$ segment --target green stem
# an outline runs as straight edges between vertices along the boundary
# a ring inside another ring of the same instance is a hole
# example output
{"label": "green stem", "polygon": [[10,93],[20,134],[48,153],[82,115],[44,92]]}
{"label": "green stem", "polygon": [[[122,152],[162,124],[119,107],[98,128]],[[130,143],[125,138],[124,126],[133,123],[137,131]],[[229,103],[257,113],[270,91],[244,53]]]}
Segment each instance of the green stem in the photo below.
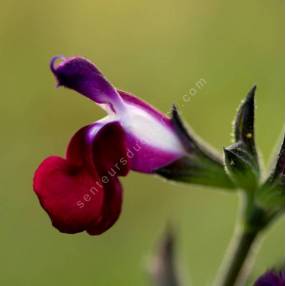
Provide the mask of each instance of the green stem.
{"label": "green stem", "polygon": [[222,272],[222,276],[220,277],[220,281],[216,286],[239,286],[244,285],[246,279],[249,273],[250,263],[249,263],[252,257],[254,242],[255,242],[258,235],[259,231],[244,230],[239,231],[235,236],[230,249],[230,253],[228,253],[227,258],[230,257],[226,261],[225,266]]}
{"label": "green stem", "polygon": [[250,194],[243,194],[242,199],[243,204],[242,205],[241,217],[240,222],[242,222],[237,229],[233,238],[230,249],[227,253],[219,279],[219,283],[215,284],[215,286],[244,286],[251,270],[252,262],[255,253],[254,248],[259,235],[266,225],[265,222],[265,215],[263,211],[255,206],[252,193]]}

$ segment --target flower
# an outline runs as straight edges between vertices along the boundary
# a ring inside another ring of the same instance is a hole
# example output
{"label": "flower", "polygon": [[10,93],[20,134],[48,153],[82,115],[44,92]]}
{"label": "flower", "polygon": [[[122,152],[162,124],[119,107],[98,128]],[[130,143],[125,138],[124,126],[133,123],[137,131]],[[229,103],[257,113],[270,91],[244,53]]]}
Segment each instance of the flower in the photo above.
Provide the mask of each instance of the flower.
{"label": "flower", "polygon": [[[89,61],[80,57],[64,58],[54,57],[51,62],[51,69],[57,80],[59,85],[72,89],[82,94],[95,102],[109,113],[105,118],[82,128],[73,136],[68,146],[65,158],[54,156],[49,157],[42,162],[36,171],[34,177],[34,190],[37,195],[42,206],[50,217],[53,225],[60,231],[66,233],[75,233],[86,231],[92,235],[99,235],[111,227],[119,217],[121,210],[123,191],[117,176],[125,176],[130,169],[146,173],[152,173],[184,156],[186,151],[175,131],[175,127],[171,119],[167,117],[148,104],[134,96],[116,89],[108,82],[100,71]],[[62,60],[60,64],[56,65],[56,60]]]}
{"label": "flower", "polygon": [[102,233],[111,227],[120,216],[122,201],[122,190],[118,177],[124,176],[131,170],[152,174],[157,174],[171,180],[224,188],[233,190],[234,186],[225,172],[222,160],[213,154],[211,150],[196,140],[195,136],[187,131],[175,107],[171,119],[142,100],[126,92],[119,90],[112,86],[94,64],[82,57],[54,57],[51,61],[50,67],[59,85],[74,90],[95,102],[107,112],[107,116],[79,130],[72,138],[67,149],[65,158],[54,156],[49,157],[42,162],[36,171],[34,177],[34,189],[43,207],[49,215],[54,226],[62,232],[69,233],[75,233],[85,231],[93,235]]}
{"label": "flower", "polygon": [[[175,128],[168,117],[140,99],[126,92],[118,90],[112,86],[94,64],[83,58],[79,57],[64,58],[54,57],[51,62],[51,69],[57,80],[59,86],[64,86],[80,93],[95,102],[105,110],[108,115],[102,120],[102,124],[106,124],[113,121],[118,121],[124,130],[126,135],[127,146],[131,149],[138,146],[136,154],[131,159],[131,168],[134,170],[147,173],[151,172],[172,162],[181,157],[185,154],[185,150],[180,140],[175,132]],[[56,61],[62,59],[62,62],[56,66]]]}
{"label": "flower", "polygon": [[272,271],[268,271],[265,273],[256,281],[254,286],[284,286],[285,284],[285,272],[283,271],[278,272],[271,270]]}

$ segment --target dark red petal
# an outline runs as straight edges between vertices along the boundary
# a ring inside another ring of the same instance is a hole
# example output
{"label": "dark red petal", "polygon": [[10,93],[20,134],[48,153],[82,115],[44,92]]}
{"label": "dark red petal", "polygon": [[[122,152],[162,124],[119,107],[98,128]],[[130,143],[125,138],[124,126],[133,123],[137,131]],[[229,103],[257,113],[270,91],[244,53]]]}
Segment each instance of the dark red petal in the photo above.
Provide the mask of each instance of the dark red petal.
{"label": "dark red petal", "polygon": [[126,175],[129,170],[129,162],[126,154],[126,150],[125,134],[119,122],[110,122],[105,124],[94,124],[80,129],[73,137],[68,147],[66,160],[62,158],[53,156],[43,161],[35,173],[34,180],[34,189],[39,198],[41,204],[49,215],[54,226],[63,232],[70,233],[80,232],[85,230],[91,234],[99,234],[105,231],[112,226],[120,215],[122,202],[122,189],[117,176],[122,175]]}
{"label": "dark red petal", "polygon": [[66,157],[71,161],[78,164],[84,164],[92,173],[94,171],[104,177],[106,176],[111,178],[119,176],[126,176],[130,169],[130,161],[127,155],[126,137],[125,132],[118,121],[112,121],[103,125],[98,123],[84,127],[77,132],[72,138],[68,147]]}
{"label": "dark red petal", "polygon": [[98,186],[98,182],[99,178],[94,174],[93,176],[82,166],[75,165],[62,158],[53,156],[46,159],[41,163],[34,176],[34,189],[39,198],[41,204],[49,215],[54,226],[62,232],[69,233],[76,233],[86,230],[90,224],[95,224],[100,218],[103,205],[104,195],[103,189]]}
{"label": "dark red petal", "polygon": [[118,178],[114,178],[110,183],[106,184],[105,189],[104,205],[102,211],[102,216],[99,222],[93,223],[88,227],[87,232],[92,235],[96,235],[100,234],[104,232],[108,229],[116,222],[120,215],[122,206],[123,196],[123,190],[119,181]]}
{"label": "dark red petal", "polygon": [[82,128],[75,133],[69,143],[66,154],[66,158],[71,162],[75,164],[83,165],[92,172],[94,171],[94,168],[92,160],[92,146],[93,142],[95,139],[95,135],[93,136],[89,136],[89,135],[94,128],[96,132],[103,126],[101,125],[93,124],[95,125],[89,125]]}
{"label": "dark red petal", "polygon": [[101,181],[104,188],[105,197],[104,198],[104,204],[102,212],[102,217],[100,221],[90,227],[87,231],[91,234],[99,234],[105,231],[113,225],[119,217],[121,210],[123,196],[123,192],[117,176],[125,176],[128,172],[130,168],[130,163],[127,154],[127,149],[126,145],[125,134],[119,122],[112,122],[105,125],[105,127],[100,129],[97,135],[99,139],[94,141],[93,148],[93,161],[98,171],[101,175]]}
{"label": "dark red petal", "polygon": [[93,156],[93,161],[99,173],[104,176],[105,175],[111,178],[119,176],[126,176],[130,169],[130,160],[127,154],[128,151],[125,132],[121,125],[118,121],[107,123],[107,124],[98,131],[97,137],[94,141],[92,146]]}

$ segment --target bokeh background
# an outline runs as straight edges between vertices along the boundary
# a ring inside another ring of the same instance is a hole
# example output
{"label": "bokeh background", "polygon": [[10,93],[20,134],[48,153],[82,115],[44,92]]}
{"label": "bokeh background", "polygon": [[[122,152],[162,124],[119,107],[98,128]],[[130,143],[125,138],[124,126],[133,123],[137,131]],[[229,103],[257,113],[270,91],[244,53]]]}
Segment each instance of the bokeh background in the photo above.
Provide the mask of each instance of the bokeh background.
{"label": "bokeh background", "polygon": [[[178,245],[177,252],[182,272],[187,276],[188,285],[207,286],[211,284],[232,234],[238,208],[238,196],[210,189],[168,183],[157,177],[133,173],[122,180],[125,191],[124,210],[118,223],[101,237],[91,237],[84,233],[75,235],[65,235],[52,228],[48,217],[41,208],[32,190],[32,179],[34,170],[43,158],[51,154],[63,155],[71,135],[79,128],[103,116],[103,112],[93,103],[71,91],[55,88],[55,82],[48,68],[49,59],[55,55],[82,55],[93,60],[116,86],[132,92],[153,104],[165,112],[169,111],[171,104],[176,103],[180,109],[184,118],[201,137],[219,150],[230,144],[231,125],[237,106],[254,83],[258,84],[257,99],[257,140],[265,166],[269,165],[271,155],[283,129],[284,107],[284,4],[282,0],[245,0],[239,1],[215,0],[159,0],[155,1],[111,0],[106,1],[92,0],[32,1],[0,0],[0,81],[1,87],[0,122],[1,126],[0,205],[0,285],[27,286],[69,285],[102,286],[150,285],[146,272],[148,260],[169,220],[176,226]],[[267,231],[254,266],[253,278],[269,267],[282,261],[284,254],[284,221],[282,217]],[[183,97],[202,77],[207,82],[188,102],[184,102]]]}

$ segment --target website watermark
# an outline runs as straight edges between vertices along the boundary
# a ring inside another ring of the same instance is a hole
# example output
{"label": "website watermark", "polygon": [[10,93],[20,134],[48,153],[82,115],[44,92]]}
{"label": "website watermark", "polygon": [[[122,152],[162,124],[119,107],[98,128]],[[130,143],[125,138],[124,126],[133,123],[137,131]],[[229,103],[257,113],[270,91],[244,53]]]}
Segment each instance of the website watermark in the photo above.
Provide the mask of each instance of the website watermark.
{"label": "website watermark", "polygon": [[142,149],[141,144],[137,143],[130,148],[128,148],[126,154],[119,159],[113,166],[106,171],[104,175],[103,175],[96,181],[94,185],[89,188],[86,193],[83,194],[80,199],[76,202],[76,206],[80,208],[84,208],[98,193],[104,189],[104,185],[109,184],[113,177],[114,177],[118,175],[128,163],[136,154],[136,152],[138,152]]}

